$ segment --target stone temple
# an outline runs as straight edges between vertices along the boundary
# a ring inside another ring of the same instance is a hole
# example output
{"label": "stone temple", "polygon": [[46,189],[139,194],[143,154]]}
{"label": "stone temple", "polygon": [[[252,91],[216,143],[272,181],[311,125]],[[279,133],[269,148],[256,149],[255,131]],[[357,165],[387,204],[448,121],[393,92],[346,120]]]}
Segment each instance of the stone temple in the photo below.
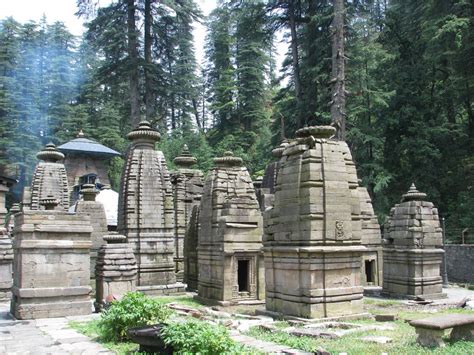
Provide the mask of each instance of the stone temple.
{"label": "stone temple", "polygon": [[198,248],[198,299],[208,303],[217,303],[223,305],[227,305],[240,300],[262,300],[264,296],[264,276],[262,248],[262,218],[250,175],[245,167],[242,167],[242,158],[234,157],[231,152],[226,152],[223,157],[213,159],[215,166],[205,181],[199,217]]}
{"label": "stone temple", "polygon": [[190,222],[193,208],[199,205],[203,189],[203,173],[199,170],[193,168],[197,161],[190,153],[187,145],[184,145],[183,150],[180,155],[173,160],[178,169],[171,174],[171,178],[173,187],[174,209],[176,226],[175,229],[175,257],[174,255],[176,275],[178,281],[183,281],[184,271],[184,242],[186,231]]}
{"label": "stone temple", "polygon": [[74,203],[79,197],[82,185],[87,184],[94,184],[99,188],[110,183],[107,172],[108,162],[111,158],[121,155],[117,151],[105,146],[94,140],[86,137],[81,129],[75,138],[57,147],[57,149],[65,155],[64,164],[67,171],[71,202]]}
{"label": "stone temple", "polygon": [[264,241],[266,296],[266,308],[268,313],[307,318],[320,318],[350,316],[362,313],[363,288],[360,279],[361,256],[366,249],[361,244],[361,217],[357,175],[348,146],[345,142],[329,139],[336,133],[332,126],[314,126],[298,130],[296,139],[283,150],[275,191],[274,207],[265,212]]}
{"label": "stone temple", "polygon": [[170,176],[163,153],[154,149],[154,145],[160,138],[159,132],[152,128],[149,122],[143,121],[126,136],[133,142],[129,148],[122,176],[119,203],[117,232],[126,236],[134,251],[138,266],[137,289],[149,294],[169,293],[184,289],[183,284],[176,284],[175,264],[173,259],[175,252],[174,231],[175,227],[173,203],[173,194]]}
{"label": "stone temple", "polygon": [[45,208],[39,203],[43,199],[56,199],[59,204],[57,208],[62,210],[67,211],[70,205],[67,174],[64,164],[60,162],[64,159],[64,155],[56,149],[55,144],[49,143],[44,149],[37,154],[37,158],[41,160],[37,165],[34,172],[30,188],[25,188],[23,199],[23,209],[39,210]]}
{"label": "stone temple", "polygon": [[408,192],[402,196],[401,202],[393,207],[390,212],[390,216],[384,232],[384,239],[383,258],[384,262],[383,271],[383,293],[390,296],[411,298],[420,297],[431,299],[446,297],[442,292],[442,278],[440,274],[440,267],[444,251],[442,247],[442,231],[439,221],[438,211],[431,202],[426,201],[426,194],[418,191],[413,183]]}

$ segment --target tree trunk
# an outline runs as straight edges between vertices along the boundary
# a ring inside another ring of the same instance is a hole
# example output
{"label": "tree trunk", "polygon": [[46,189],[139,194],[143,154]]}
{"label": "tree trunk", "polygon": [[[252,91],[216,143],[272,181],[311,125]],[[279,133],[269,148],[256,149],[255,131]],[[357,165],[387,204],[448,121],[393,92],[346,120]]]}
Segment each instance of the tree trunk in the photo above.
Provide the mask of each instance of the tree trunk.
{"label": "tree trunk", "polygon": [[339,140],[345,140],[345,121],[346,117],[345,108],[345,67],[344,44],[344,0],[333,0],[334,14],[332,25],[332,78],[331,80],[333,84],[331,106],[331,117],[333,125],[337,128],[336,137]]}
{"label": "tree trunk", "polygon": [[[300,75],[299,59],[298,50],[298,43],[296,27],[295,14],[295,10],[294,6],[293,1],[289,1],[288,6],[288,12],[290,28],[291,38],[291,44],[292,58],[293,70],[295,89],[295,93],[297,101],[298,107],[302,104],[302,89]],[[297,120],[297,128],[302,128],[302,120],[300,115],[298,113]]]}
{"label": "tree trunk", "polygon": [[154,101],[152,71],[152,49],[151,51],[152,44],[151,29],[152,23],[151,8],[151,4],[153,0],[145,0],[144,9],[144,55],[145,65],[144,69],[145,77],[145,113],[147,121],[152,121],[154,118]]}
{"label": "tree trunk", "polygon": [[131,123],[132,127],[136,127],[140,121],[139,87],[139,79],[137,43],[137,37],[135,13],[135,0],[127,0],[127,27],[128,47],[129,65],[130,63],[129,74],[130,97],[131,115]]}

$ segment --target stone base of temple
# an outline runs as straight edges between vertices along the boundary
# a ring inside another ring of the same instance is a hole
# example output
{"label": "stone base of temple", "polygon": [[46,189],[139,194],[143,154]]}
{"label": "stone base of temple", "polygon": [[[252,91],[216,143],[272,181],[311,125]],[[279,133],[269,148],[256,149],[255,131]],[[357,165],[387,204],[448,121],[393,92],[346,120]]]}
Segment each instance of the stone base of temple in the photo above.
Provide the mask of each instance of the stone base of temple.
{"label": "stone base of temple", "polygon": [[396,249],[384,248],[384,277],[383,290],[382,294],[390,297],[410,299],[418,298],[431,299],[437,299],[445,297],[442,291],[442,278],[440,275],[440,267],[444,250],[435,248],[419,249]]}
{"label": "stone base of temple", "polygon": [[369,297],[380,297],[382,293],[382,287],[380,286],[364,286],[364,296]]}
{"label": "stone base of temple", "polygon": [[92,301],[90,297],[91,287],[84,286],[80,287],[61,287],[26,289],[19,289],[14,287],[12,290],[13,296],[11,304],[11,313],[15,318],[24,320],[29,319],[50,318],[71,316],[80,315],[87,315],[92,313]]}
{"label": "stone base of temple", "polygon": [[185,293],[186,291],[186,284],[178,282],[177,283],[166,285],[144,286],[137,286],[137,291],[138,291],[150,296],[157,295],[167,295],[181,293]]}
{"label": "stone base of temple", "polygon": [[447,294],[445,293],[422,294],[416,295],[411,295],[389,292],[382,292],[381,295],[382,297],[387,298],[403,299],[412,300],[434,300],[447,298]]}
{"label": "stone base of temple", "polygon": [[284,314],[289,316],[313,319],[314,318],[327,318],[349,316],[363,313],[363,288],[360,284],[360,277],[361,255],[365,250],[364,246],[350,246],[266,247],[264,249],[265,257],[266,307],[267,311]]}

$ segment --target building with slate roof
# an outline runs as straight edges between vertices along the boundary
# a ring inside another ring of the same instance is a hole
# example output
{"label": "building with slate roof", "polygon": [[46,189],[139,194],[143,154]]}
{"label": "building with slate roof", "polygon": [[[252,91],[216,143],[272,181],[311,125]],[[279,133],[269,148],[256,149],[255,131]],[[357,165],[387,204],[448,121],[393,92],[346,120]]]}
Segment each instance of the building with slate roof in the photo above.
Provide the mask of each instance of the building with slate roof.
{"label": "building with slate roof", "polygon": [[67,172],[69,185],[71,190],[71,202],[73,203],[78,199],[81,186],[85,184],[95,184],[99,188],[110,183],[107,172],[108,160],[116,156],[120,156],[120,153],[103,145],[96,141],[86,137],[81,129],[76,138],[56,148],[65,155],[64,163]]}

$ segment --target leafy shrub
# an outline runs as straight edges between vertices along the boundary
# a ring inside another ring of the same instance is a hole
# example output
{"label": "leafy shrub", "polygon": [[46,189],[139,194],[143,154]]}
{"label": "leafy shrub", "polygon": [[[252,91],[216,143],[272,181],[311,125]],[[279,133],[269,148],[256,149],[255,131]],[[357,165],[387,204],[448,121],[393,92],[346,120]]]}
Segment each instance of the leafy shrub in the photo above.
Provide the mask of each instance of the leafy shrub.
{"label": "leafy shrub", "polygon": [[171,345],[176,353],[194,353],[204,354],[241,353],[243,347],[234,342],[230,337],[226,328],[195,320],[188,320],[190,321],[172,323],[165,325],[161,332],[162,338],[167,345]]}
{"label": "leafy shrub", "polygon": [[103,312],[98,324],[101,338],[106,341],[121,341],[126,339],[126,332],[129,328],[164,322],[170,316],[172,312],[166,305],[155,299],[150,298],[138,292],[129,292],[121,300],[115,301],[111,304],[110,308]]}

